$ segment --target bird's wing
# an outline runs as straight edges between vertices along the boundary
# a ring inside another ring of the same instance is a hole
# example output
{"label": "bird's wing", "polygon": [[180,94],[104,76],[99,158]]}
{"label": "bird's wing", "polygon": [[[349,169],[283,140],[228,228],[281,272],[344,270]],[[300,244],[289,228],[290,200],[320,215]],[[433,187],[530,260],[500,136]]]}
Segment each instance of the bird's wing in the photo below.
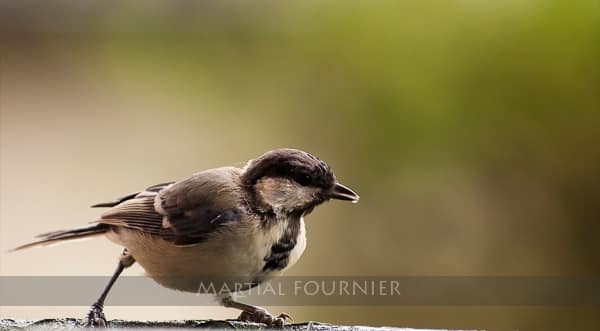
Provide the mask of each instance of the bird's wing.
{"label": "bird's wing", "polygon": [[108,224],[135,229],[147,233],[160,236],[178,245],[185,246],[194,245],[202,242],[224,224],[234,221],[239,220],[243,213],[240,207],[240,195],[236,168],[220,168],[198,173],[177,183],[169,183],[153,187],[121,202],[106,212],[98,222]]}
{"label": "bird's wing", "polygon": [[92,208],[109,207],[114,207],[128,200],[133,199],[142,195],[152,195],[152,193],[156,193],[166,187],[176,182],[166,182],[168,183],[163,183],[151,186],[147,188],[143,191],[133,193],[116,199],[116,200],[108,202],[100,203],[91,206]]}
{"label": "bird's wing", "polygon": [[162,227],[162,215],[156,212],[154,206],[154,197],[150,196],[145,196],[141,197],[136,197],[126,200],[105,212],[97,222],[99,223],[128,228],[137,230],[145,233],[162,236],[168,235],[168,230]]}
{"label": "bird's wing", "polygon": [[239,183],[239,168],[227,167],[200,172],[159,192],[156,207],[158,212],[164,216],[163,226],[172,230],[175,236],[174,244],[183,245],[192,245],[202,242],[212,233],[227,223],[239,221],[244,213]]}

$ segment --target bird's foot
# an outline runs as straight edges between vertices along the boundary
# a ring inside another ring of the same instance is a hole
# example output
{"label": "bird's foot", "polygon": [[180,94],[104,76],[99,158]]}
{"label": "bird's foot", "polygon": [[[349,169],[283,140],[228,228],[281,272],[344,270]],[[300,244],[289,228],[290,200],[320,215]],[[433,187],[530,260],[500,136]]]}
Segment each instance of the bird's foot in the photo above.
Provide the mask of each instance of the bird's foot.
{"label": "bird's foot", "polygon": [[105,316],[103,312],[103,305],[98,303],[94,303],[91,307],[86,319],[84,326],[87,327],[94,327],[98,328],[98,327],[102,328],[107,326],[107,321]]}
{"label": "bird's foot", "polygon": [[238,318],[240,321],[249,322],[261,323],[265,324],[270,327],[273,327],[281,329],[284,325],[287,320],[293,321],[293,319],[290,315],[286,313],[282,313],[277,316],[271,315],[266,309],[259,307],[254,307],[254,309],[249,311],[243,311]]}

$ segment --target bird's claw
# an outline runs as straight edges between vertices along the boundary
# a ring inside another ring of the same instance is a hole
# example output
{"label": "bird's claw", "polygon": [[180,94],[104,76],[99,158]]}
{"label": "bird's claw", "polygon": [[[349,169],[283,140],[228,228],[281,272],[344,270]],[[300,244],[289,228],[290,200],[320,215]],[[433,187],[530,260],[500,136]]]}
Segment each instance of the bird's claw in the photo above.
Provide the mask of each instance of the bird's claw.
{"label": "bird's claw", "polygon": [[282,313],[276,316],[271,315],[268,311],[262,308],[257,307],[255,310],[249,311],[243,311],[238,318],[240,321],[260,323],[266,324],[267,326],[282,329],[285,324],[286,320],[293,321],[293,319],[290,315],[286,313]]}
{"label": "bird's claw", "polygon": [[102,328],[107,326],[106,318],[103,312],[103,306],[99,304],[95,303],[91,307],[86,319],[84,326],[87,327],[98,328]]}
{"label": "bird's claw", "polygon": [[284,325],[286,321],[294,322],[292,316],[284,312],[282,312],[275,318],[274,323],[277,328],[283,328]]}

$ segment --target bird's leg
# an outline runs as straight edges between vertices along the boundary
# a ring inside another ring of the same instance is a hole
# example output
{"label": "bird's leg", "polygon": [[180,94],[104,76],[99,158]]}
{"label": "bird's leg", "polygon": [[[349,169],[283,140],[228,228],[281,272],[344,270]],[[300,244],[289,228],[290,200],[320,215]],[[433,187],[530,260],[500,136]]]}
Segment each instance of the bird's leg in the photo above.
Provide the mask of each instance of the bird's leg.
{"label": "bird's leg", "polygon": [[119,258],[119,263],[116,269],[108,283],[104,289],[102,293],[95,303],[91,305],[90,310],[86,318],[85,326],[90,327],[105,327],[107,322],[103,310],[104,302],[110,290],[119,276],[125,268],[129,267],[135,263],[135,259],[131,256],[126,248],[125,248]]}
{"label": "bird's leg", "polygon": [[273,327],[282,328],[286,321],[287,320],[293,320],[291,316],[286,313],[282,313],[277,316],[273,316],[264,308],[241,303],[233,300],[231,296],[228,293],[227,295],[219,296],[220,301],[225,307],[238,309],[243,311],[238,318],[238,320],[259,323],[263,323]]}

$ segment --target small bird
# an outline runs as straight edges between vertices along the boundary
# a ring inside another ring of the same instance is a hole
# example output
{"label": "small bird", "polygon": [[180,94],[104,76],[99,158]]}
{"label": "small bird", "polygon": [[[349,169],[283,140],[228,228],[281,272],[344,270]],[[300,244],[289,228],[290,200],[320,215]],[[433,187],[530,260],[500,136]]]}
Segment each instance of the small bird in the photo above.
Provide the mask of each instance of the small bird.
{"label": "small bird", "polygon": [[[331,199],[358,202],[359,196],[352,190],[338,182],[331,168],[322,160],[304,151],[293,149],[276,149],[249,161],[243,168],[223,167],[202,171],[182,180],[155,185],[113,201],[92,206],[110,208],[89,226],[47,233],[38,236],[39,240],[16,248],[14,250],[93,236],[104,235],[115,243],[124,247],[117,268],[99,298],[91,307],[86,319],[87,326],[106,326],[106,318],[102,309],[109,291],[123,270],[136,262],[142,266],[147,276],[161,285],[171,289],[198,293],[200,281],[209,277],[227,277],[249,285],[245,288],[227,287],[237,290],[246,290],[282,273],[296,263],[306,248],[306,231],[303,217],[310,213],[316,206]],[[290,316],[284,313],[274,316],[263,308],[235,301],[229,293],[214,293],[222,305],[241,310],[240,320],[261,323],[281,328]]]}

